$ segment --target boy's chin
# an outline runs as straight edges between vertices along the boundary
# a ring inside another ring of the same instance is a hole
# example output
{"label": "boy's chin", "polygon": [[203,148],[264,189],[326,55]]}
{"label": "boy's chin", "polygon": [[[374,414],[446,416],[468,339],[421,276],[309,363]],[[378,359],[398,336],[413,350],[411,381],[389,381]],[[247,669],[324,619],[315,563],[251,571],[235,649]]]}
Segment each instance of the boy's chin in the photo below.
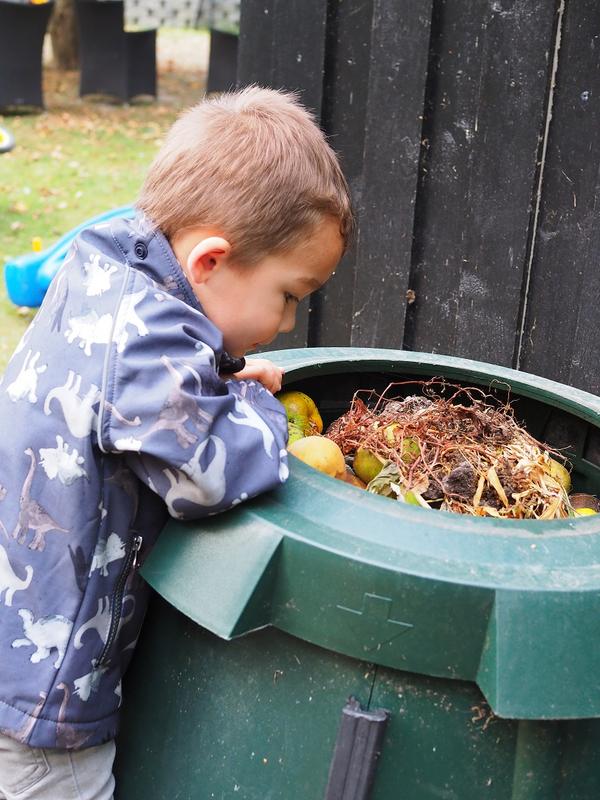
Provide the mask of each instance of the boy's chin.
{"label": "boy's chin", "polygon": [[225,350],[231,357],[236,358],[241,358],[245,357],[248,353],[252,351],[252,348],[243,348],[235,347],[229,348],[225,345]]}
{"label": "boy's chin", "polygon": [[243,346],[239,345],[231,345],[231,347],[228,347],[226,342],[224,342],[224,346],[227,353],[233,357],[238,358],[242,358],[249,354],[255,353],[261,347],[265,345],[261,343],[255,343]]}

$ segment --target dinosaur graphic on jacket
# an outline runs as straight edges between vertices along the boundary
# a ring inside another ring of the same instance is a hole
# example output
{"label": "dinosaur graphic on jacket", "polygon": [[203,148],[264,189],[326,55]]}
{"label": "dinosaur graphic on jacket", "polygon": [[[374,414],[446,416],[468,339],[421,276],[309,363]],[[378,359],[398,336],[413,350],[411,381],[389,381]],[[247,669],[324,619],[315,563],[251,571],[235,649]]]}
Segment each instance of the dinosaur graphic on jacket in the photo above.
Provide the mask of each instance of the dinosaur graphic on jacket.
{"label": "dinosaur graphic on jacket", "polygon": [[29,496],[35,470],[35,456],[31,448],[27,448],[24,453],[30,457],[31,463],[20,494],[20,511],[17,523],[12,533],[13,538],[17,539],[20,545],[24,543],[30,530],[34,531],[35,535],[28,547],[33,550],[43,550],[45,546],[45,535],[52,530],[63,533],[69,533],[69,529],[61,527],[37,501]]}
{"label": "dinosaur graphic on jacket", "polygon": [[63,660],[73,624],[70,620],[58,615],[49,616],[34,620],[34,616],[30,610],[24,608],[17,611],[23,622],[23,638],[14,640],[11,644],[13,648],[35,645],[36,651],[30,655],[30,661],[35,664],[49,657],[53,649],[57,650],[57,657],[53,667],[58,670]]}
{"label": "dinosaur graphic on jacket", "polygon": [[15,592],[20,591],[24,591],[30,585],[33,574],[33,568],[30,564],[25,566],[26,577],[22,580],[16,575],[12,568],[6,551],[4,547],[0,544],[0,594],[5,591],[4,602],[5,606],[11,606]]}

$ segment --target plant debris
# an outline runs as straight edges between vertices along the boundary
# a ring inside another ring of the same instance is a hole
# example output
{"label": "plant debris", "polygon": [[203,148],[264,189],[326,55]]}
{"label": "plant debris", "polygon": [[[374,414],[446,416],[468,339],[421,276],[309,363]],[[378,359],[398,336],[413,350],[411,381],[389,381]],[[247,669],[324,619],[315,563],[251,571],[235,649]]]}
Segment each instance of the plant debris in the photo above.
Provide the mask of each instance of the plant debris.
{"label": "plant debris", "polygon": [[[349,411],[331,424],[326,435],[338,444],[345,456],[353,456],[359,448],[365,448],[383,460],[383,468],[366,487],[370,491],[412,504],[478,516],[519,519],[553,519],[574,516],[565,481],[569,476],[560,453],[537,441],[515,420],[513,410],[508,402],[503,404],[477,387],[462,387],[434,377],[428,381],[405,381],[390,384],[383,394],[360,391],[355,394]],[[407,397],[389,396],[390,392],[409,384],[418,386],[422,392]]]}

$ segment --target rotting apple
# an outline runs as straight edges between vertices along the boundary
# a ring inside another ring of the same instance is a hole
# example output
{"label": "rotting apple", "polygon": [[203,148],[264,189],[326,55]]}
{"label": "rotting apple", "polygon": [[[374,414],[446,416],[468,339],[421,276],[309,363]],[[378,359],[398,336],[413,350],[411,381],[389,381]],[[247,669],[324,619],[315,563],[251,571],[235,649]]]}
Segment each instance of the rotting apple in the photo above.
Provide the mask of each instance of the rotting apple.
{"label": "rotting apple", "polygon": [[316,405],[312,398],[300,391],[285,391],[277,394],[276,397],[282,404],[286,411],[288,423],[295,425],[302,431],[304,436],[308,436],[322,433],[323,427],[323,422]]}
{"label": "rotting apple", "polygon": [[353,470],[358,477],[367,484],[377,476],[386,462],[366,447],[359,447],[356,452],[353,462]]}
{"label": "rotting apple", "polygon": [[551,476],[559,482],[567,493],[571,491],[571,477],[568,469],[556,459],[550,458],[549,461],[549,471]]}

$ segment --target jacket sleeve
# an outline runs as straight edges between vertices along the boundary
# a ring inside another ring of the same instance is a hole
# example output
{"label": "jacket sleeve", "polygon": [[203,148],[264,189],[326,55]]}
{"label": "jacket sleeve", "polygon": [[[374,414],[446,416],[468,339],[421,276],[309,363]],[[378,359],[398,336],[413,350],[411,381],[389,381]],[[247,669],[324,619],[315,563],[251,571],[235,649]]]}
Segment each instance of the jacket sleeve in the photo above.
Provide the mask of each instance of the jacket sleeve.
{"label": "jacket sleeve", "polygon": [[106,452],[123,454],[136,475],[164,500],[171,515],[183,519],[195,519],[222,511],[278,485],[287,479],[287,422],[284,407],[260,384],[252,381],[223,381],[216,373],[215,350],[220,349],[221,335],[201,312],[147,284],[142,276],[134,276],[122,299],[115,320],[115,333],[108,358],[101,403],[98,436],[99,446]]}

